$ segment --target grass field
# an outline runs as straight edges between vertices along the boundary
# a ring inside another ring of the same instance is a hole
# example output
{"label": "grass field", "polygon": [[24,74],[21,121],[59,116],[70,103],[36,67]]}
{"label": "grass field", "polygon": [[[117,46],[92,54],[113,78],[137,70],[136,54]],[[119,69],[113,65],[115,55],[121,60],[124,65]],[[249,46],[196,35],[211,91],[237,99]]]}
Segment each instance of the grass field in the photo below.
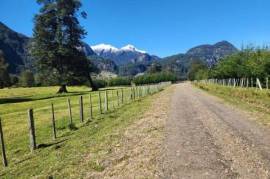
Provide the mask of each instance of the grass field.
{"label": "grass field", "polygon": [[194,83],[194,85],[201,89],[219,97],[223,99],[231,104],[236,105],[245,110],[250,112],[256,116],[257,121],[265,125],[269,125],[270,123],[270,90],[265,89],[261,91],[261,90],[254,88],[244,88],[236,87],[236,88],[225,86],[213,84]]}
{"label": "grass field", "polygon": [[[75,178],[82,177],[80,174],[84,170],[103,170],[103,166],[98,163],[98,157],[104,153],[109,152],[114,143],[119,136],[114,136],[114,131],[123,129],[144,112],[151,101],[151,97],[146,97],[135,102],[130,103],[130,88],[124,88],[124,101],[126,105],[119,107],[116,92],[108,91],[109,101],[109,111],[105,114],[99,114],[98,92],[93,92],[92,95],[94,119],[89,123],[80,123],[79,116],[79,96],[83,95],[84,103],[84,115],[87,120],[90,112],[89,103],[89,88],[85,87],[71,87],[67,89],[71,92],[63,95],[56,94],[58,87],[45,87],[43,88],[28,88],[6,89],[0,90],[0,116],[2,120],[8,160],[9,165],[6,169],[0,165],[0,178],[28,178],[32,176],[39,176],[42,178],[52,176]],[[37,144],[39,144],[39,149],[31,153],[29,147],[29,137],[27,111],[28,108],[33,108],[36,128]],[[57,136],[57,140],[52,141],[51,114],[51,103],[54,103],[56,120]],[[67,105],[67,98],[71,99],[73,118],[76,127],[71,129],[68,126],[69,117]],[[92,155],[88,161],[84,161],[85,155],[91,153]],[[102,92],[102,102],[104,102],[104,92]]]}

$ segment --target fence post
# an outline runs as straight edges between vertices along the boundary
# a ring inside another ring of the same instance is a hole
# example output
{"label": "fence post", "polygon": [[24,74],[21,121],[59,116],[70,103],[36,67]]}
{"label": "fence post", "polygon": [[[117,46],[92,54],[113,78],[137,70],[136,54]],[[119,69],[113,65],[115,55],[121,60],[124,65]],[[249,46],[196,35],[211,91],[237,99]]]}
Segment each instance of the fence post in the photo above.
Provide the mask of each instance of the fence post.
{"label": "fence post", "polygon": [[244,79],[242,77],[241,79],[241,88],[243,88],[244,83]]}
{"label": "fence post", "polygon": [[119,106],[120,105],[119,92],[117,88],[116,92],[117,98],[117,105]]}
{"label": "fence post", "polygon": [[105,112],[107,112],[109,108],[108,105],[108,94],[106,89],[105,92]]}
{"label": "fence post", "polygon": [[138,86],[134,87],[134,99],[135,101],[138,97],[138,87],[136,87]]}
{"label": "fence post", "polygon": [[266,89],[269,89],[269,80],[267,76],[266,79]]}
{"label": "fence post", "polygon": [[55,119],[54,106],[52,102],[51,106],[52,114],[52,128],[53,136],[53,140],[56,140],[56,132]]}
{"label": "fence post", "polygon": [[101,93],[100,90],[98,94],[99,100],[99,109],[101,115],[102,113],[102,104],[101,97]]}
{"label": "fence post", "polygon": [[67,99],[68,105],[69,117],[70,121],[70,125],[72,125],[73,121],[72,116],[72,112],[70,99],[69,98]]}
{"label": "fence post", "polygon": [[80,110],[80,120],[82,124],[84,121],[84,116],[83,103],[83,96],[80,96],[79,100]]}
{"label": "fence post", "polygon": [[89,119],[92,120],[93,118],[93,113],[92,100],[92,96],[90,92],[89,99],[89,105],[90,109],[89,114]]}
{"label": "fence post", "polygon": [[124,103],[124,96],[123,87],[121,90],[121,99],[123,105]]}
{"label": "fence post", "polygon": [[137,87],[138,86],[134,87],[133,91],[134,95],[134,102],[136,99],[138,94]]}
{"label": "fence post", "polygon": [[130,90],[130,101],[134,100],[133,99],[133,87],[131,87]]}
{"label": "fence post", "polygon": [[28,112],[28,118],[29,126],[30,142],[30,149],[32,153],[37,147],[36,144],[35,127],[35,126],[33,114],[33,109],[29,109]]}
{"label": "fence post", "polygon": [[115,90],[113,90],[111,91],[112,95],[112,100],[113,108],[115,111],[115,106],[114,95],[115,91],[114,93]]}
{"label": "fence post", "polygon": [[9,166],[8,165],[6,154],[5,146],[4,139],[3,131],[2,126],[2,121],[0,117],[0,136],[1,144],[2,156],[4,168],[5,167]]}
{"label": "fence post", "polygon": [[256,83],[258,86],[261,91],[262,89],[262,87],[259,79],[257,77],[256,79]]}

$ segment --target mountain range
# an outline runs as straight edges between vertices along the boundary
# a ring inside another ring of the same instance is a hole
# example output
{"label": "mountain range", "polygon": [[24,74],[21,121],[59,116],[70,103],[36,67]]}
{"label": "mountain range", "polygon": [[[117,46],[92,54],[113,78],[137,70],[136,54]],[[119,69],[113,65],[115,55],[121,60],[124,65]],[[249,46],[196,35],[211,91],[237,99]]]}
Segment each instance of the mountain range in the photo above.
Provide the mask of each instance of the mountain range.
{"label": "mountain range", "polygon": [[129,63],[146,63],[154,61],[159,59],[158,57],[149,55],[146,51],[143,51],[136,48],[135,46],[131,45],[130,44],[119,49],[111,45],[105,44],[98,44],[100,45],[93,46],[91,47],[97,55],[102,57],[106,59],[110,59],[114,61],[117,65],[125,65]]}
{"label": "mountain range", "polygon": [[[98,67],[100,71],[107,71],[119,74],[120,75],[134,75],[145,72],[153,62],[159,62],[166,70],[174,72],[181,78],[186,78],[190,65],[193,60],[200,60],[210,67],[214,65],[222,58],[237,52],[239,50],[230,43],[226,41],[222,41],[212,45],[202,45],[192,48],[185,53],[182,53],[164,58],[160,58],[157,56],[148,54],[146,51],[139,49],[132,45],[128,45],[121,48],[117,48],[108,44],[101,44],[93,46],[92,47],[85,43],[79,49],[83,51],[90,60]],[[16,32],[11,29],[4,24],[0,22],[0,50],[2,50],[7,63],[9,64],[9,72],[15,74],[19,73],[25,69],[30,69],[34,68],[34,59],[31,58],[28,52],[28,45],[31,40],[31,38]]]}
{"label": "mountain range", "polygon": [[231,55],[238,52],[238,50],[235,46],[230,43],[226,41],[222,41],[212,45],[207,44],[194,47],[187,51],[187,53],[182,53],[163,58],[161,61],[162,66],[169,71],[176,73],[178,77],[185,79],[189,70],[191,63],[195,60],[199,60],[201,61],[210,68],[216,64],[219,60],[229,55]]}
{"label": "mountain range", "polygon": [[23,67],[29,66],[28,65],[28,61],[29,57],[26,48],[27,50],[27,44],[29,43],[30,39],[24,35],[16,32],[7,27],[6,25],[0,22],[0,48],[4,53],[4,57],[9,65],[9,72],[14,73],[19,73]]}

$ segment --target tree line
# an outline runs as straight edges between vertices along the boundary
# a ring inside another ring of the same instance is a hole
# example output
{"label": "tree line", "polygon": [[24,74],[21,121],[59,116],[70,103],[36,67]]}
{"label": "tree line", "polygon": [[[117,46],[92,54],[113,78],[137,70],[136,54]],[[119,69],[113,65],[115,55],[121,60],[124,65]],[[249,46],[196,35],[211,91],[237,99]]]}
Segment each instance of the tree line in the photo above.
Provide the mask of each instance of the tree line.
{"label": "tree line", "polygon": [[[105,79],[93,79],[93,84],[98,88],[118,86],[128,86],[134,84],[138,85],[151,84],[168,81],[174,82],[177,81],[177,76],[173,73],[167,71],[163,69],[160,64],[156,62],[151,65],[146,73],[133,77],[130,76],[122,77],[121,76],[113,78]],[[29,70],[24,70],[18,75],[12,75],[8,73],[8,64],[5,62],[3,53],[0,50],[0,88],[9,87],[29,87],[50,86],[59,84],[54,78],[45,78],[42,74],[38,73],[35,74]],[[87,85],[87,82],[82,80],[83,81],[72,81],[69,85]]]}
{"label": "tree line", "polygon": [[197,80],[213,78],[221,79],[236,78],[257,78],[264,79],[270,75],[270,51],[268,47],[260,48],[249,47],[242,50],[232,55],[226,57],[220,60],[216,65],[209,69],[203,62],[199,61],[194,61],[191,66],[188,76],[190,80]]}

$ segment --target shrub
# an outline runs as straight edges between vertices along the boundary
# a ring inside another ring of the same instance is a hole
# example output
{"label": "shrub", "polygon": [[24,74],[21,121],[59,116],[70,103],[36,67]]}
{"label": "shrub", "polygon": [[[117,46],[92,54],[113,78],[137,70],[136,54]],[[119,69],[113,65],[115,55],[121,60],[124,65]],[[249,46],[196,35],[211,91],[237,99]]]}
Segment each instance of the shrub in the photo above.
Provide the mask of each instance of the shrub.
{"label": "shrub", "polygon": [[96,80],[93,80],[94,86],[95,84],[97,88],[102,88],[106,87],[107,83],[105,80],[98,79],[94,79]]}
{"label": "shrub", "polygon": [[24,87],[31,87],[35,86],[35,80],[34,75],[31,71],[27,70],[22,72],[20,77],[19,80],[20,85]]}
{"label": "shrub", "polygon": [[107,85],[110,86],[126,86],[131,85],[131,83],[132,79],[128,77],[118,77],[110,79],[107,81]]}
{"label": "shrub", "polygon": [[172,73],[168,72],[160,72],[162,73],[147,74],[140,76],[134,78],[133,82],[137,85],[150,84],[163,82],[168,81],[175,82],[177,79],[176,75]]}

